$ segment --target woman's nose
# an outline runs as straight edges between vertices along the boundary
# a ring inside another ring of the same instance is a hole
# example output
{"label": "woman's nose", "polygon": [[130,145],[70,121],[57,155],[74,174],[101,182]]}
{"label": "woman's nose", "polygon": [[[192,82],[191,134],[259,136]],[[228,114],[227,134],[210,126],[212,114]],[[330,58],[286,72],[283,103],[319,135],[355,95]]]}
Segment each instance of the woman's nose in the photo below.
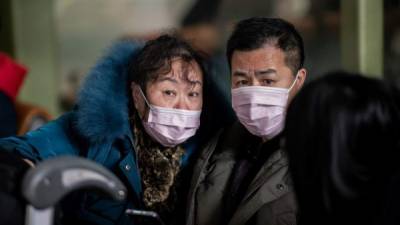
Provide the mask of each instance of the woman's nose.
{"label": "woman's nose", "polygon": [[174,106],[175,109],[180,109],[189,110],[189,105],[182,95],[180,98],[178,98]]}

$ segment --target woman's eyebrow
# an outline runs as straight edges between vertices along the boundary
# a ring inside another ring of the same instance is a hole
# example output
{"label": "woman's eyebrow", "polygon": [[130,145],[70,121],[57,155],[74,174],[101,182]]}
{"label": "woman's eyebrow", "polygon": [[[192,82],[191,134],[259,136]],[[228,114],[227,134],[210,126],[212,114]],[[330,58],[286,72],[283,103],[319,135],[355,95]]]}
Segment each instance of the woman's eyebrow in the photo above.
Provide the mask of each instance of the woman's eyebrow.
{"label": "woman's eyebrow", "polygon": [[202,86],[202,82],[199,80],[188,80],[189,83],[193,85],[199,84],[197,85]]}
{"label": "woman's eyebrow", "polygon": [[174,78],[166,76],[165,76],[161,78],[160,77],[159,82],[169,81],[173,83],[178,83],[178,81]]}
{"label": "woman's eyebrow", "polygon": [[[163,82],[168,81],[176,84],[179,83],[177,79],[170,77],[163,77],[161,78],[160,78],[158,82]],[[202,81],[198,80],[192,80],[186,79],[185,81],[190,84],[193,85],[199,84],[197,85],[202,86]]]}

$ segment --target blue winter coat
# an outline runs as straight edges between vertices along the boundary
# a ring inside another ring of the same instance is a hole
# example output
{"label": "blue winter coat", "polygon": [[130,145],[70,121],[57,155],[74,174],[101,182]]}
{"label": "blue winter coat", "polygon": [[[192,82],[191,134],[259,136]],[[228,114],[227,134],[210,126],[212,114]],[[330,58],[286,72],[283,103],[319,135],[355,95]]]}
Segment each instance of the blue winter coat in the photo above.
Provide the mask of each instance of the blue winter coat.
{"label": "blue winter coat", "polygon": [[[127,201],[120,203],[90,193],[83,195],[72,209],[74,215],[95,224],[131,224],[129,218],[123,214],[126,208],[140,208],[142,200],[142,192],[141,181],[134,149],[134,141],[128,120],[128,101],[130,97],[127,81],[127,65],[130,58],[134,56],[137,51],[141,46],[131,42],[122,42],[112,48],[110,52],[98,62],[88,75],[79,95],[76,109],[47,124],[36,131],[30,132],[21,137],[13,137],[0,140],[0,149],[14,152],[26,158],[36,162],[52,157],[63,155],[75,155],[85,157],[103,165],[112,171],[124,182],[128,189],[129,196]],[[192,154],[199,146],[199,133],[184,144],[186,152],[182,159],[182,165],[184,168]]]}

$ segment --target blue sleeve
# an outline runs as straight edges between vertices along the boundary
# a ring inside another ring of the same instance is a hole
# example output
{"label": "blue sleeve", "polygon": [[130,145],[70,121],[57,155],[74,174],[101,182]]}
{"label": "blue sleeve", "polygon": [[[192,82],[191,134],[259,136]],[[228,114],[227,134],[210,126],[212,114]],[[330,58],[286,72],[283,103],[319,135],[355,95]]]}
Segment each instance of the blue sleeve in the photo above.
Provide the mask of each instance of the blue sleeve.
{"label": "blue sleeve", "polygon": [[23,136],[0,139],[0,150],[4,150],[15,153],[34,162],[37,162],[52,157],[62,155],[79,155],[79,147],[74,139],[73,131],[70,126],[71,114],[66,114],[58,119],[49,123],[34,131],[32,131]]}

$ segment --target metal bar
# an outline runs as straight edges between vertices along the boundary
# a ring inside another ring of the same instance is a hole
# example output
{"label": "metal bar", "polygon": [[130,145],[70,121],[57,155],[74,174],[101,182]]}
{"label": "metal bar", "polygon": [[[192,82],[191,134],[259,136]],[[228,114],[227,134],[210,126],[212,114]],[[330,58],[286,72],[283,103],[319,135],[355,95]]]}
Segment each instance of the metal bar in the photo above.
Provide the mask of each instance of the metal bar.
{"label": "metal bar", "polygon": [[383,78],[383,0],[341,0],[341,51],[343,68],[348,71],[362,73],[372,77]]}

